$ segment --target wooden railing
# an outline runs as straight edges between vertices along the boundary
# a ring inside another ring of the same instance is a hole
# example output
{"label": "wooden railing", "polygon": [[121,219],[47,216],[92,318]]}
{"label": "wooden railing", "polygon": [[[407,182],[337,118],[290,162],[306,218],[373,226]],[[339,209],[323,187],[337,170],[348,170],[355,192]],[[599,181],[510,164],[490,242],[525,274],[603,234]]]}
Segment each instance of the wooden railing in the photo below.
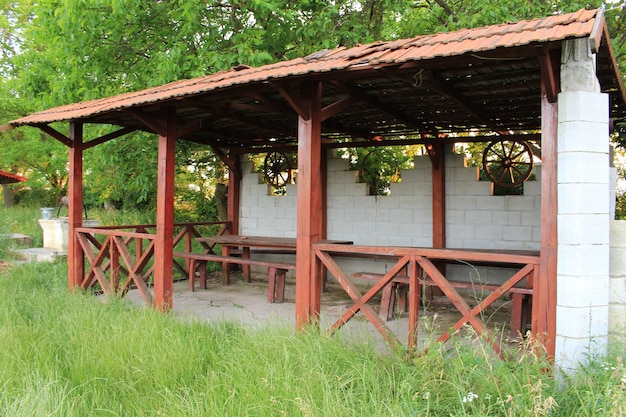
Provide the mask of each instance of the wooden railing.
{"label": "wooden railing", "polygon": [[[354,245],[313,244],[316,262],[320,262],[337,281],[354,303],[330,328],[331,333],[337,331],[360,311],[379,332],[390,345],[397,345],[401,343],[368,302],[397,276],[401,275],[409,277],[408,308],[408,346],[414,348],[417,343],[418,310],[420,302],[422,285],[428,280],[438,286],[461,314],[461,318],[438,338],[438,342],[445,342],[452,336],[452,332],[460,330],[466,323],[470,324],[478,334],[483,336],[498,354],[502,355],[502,348],[498,340],[490,335],[480,317],[481,313],[495,301],[525,280],[525,286],[532,290],[533,277],[539,269],[539,256],[538,252],[465,250],[399,247],[379,247]],[[458,262],[471,265],[483,265],[505,267],[517,271],[472,308],[445,276],[437,265]],[[371,288],[363,293],[337,263],[337,258],[366,257],[382,258],[394,264]],[[533,302],[531,322],[535,322],[538,306]]]}
{"label": "wooden railing", "polygon": [[[105,226],[85,228],[77,228],[76,232],[85,263],[85,271],[80,287],[84,289],[96,288],[108,296],[122,296],[133,286],[137,288],[147,304],[153,305],[153,296],[150,290],[150,279],[153,273],[153,266],[154,245],[156,225],[125,225],[123,226]],[[219,236],[228,232],[231,222],[200,222],[196,223],[175,223],[174,248],[178,245],[183,246],[185,251],[192,251],[193,245],[200,245],[203,251],[211,252],[214,245],[203,242],[197,242],[195,238],[208,235],[200,232],[203,227],[220,227],[213,235]],[[183,266],[176,259],[173,264],[186,278],[188,267],[188,261]]]}

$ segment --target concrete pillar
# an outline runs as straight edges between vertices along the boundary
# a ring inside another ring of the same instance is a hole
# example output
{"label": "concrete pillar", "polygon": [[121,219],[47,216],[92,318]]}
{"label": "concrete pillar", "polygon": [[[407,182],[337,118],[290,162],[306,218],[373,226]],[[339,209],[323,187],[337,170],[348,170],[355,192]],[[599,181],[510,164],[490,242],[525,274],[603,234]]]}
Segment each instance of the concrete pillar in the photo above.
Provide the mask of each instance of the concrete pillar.
{"label": "concrete pillar", "polygon": [[595,57],[591,54],[587,38],[564,42],[561,67],[561,92],[558,98],[558,246],[555,362],[558,367],[566,372],[577,367],[592,357],[606,355],[608,340],[609,284],[609,228],[610,224],[609,185],[609,107],[608,96],[599,92],[599,86],[595,74]]}

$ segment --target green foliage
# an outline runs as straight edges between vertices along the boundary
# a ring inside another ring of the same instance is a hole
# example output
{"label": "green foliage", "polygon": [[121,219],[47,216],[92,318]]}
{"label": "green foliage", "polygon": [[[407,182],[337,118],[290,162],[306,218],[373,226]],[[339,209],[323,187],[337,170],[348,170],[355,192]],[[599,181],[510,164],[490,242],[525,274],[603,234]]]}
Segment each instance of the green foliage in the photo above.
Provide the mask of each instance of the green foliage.
{"label": "green foliage", "polygon": [[[558,11],[568,12],[584,7],[598,7],[602,1],[555,0],[544,2],[521,0],[488,2],[484,0],[368,0],[356,1],[304,0],[300,1],[270,0],[207,2],[203,0],[179,0],[148,2],[128,0],[52,0],[44,2],[1,2],[0,10],[0,124],[39,110],[68,103],[98,98],[159,85],[175,80],[200,76],[242,64],[255,66],[303,56],[322,49],[424,34],[549,15]],[[94,205],[109,198],[123,207],[151,207],[155,196],[155,140],[134,134],[88,150],[86,154],[85,177]],[[3,151],[0,169],[28,176],[30,189],[50,193],[49,200],[58,200],[67,184],[67,149],[55,140],[45,138],[36,129],[20,129],[2,134],[0,141]],[[624,68],[626,53],[624,3],[610,3],[606,14],[618,60]],[[214,159],[209,165],[200,162],[190,180],[191,184],[206,183],[192,201],[210,196],[217,183],[225,181],[224,172],[219,170]],[[207,150],[185,145],[179,151],[179,157],[192,163],[206,159]],[[106,129],[86,129],[87,139],[104,134]]]}
{"label": "green foliage", "polygon": [[391,189],[390,188],[392,183],[401,181],[401,170],[412,168],[413,157],[415,154],[415,147],[388,147],[366,148],[349,148],[344,152],[342,152],[342,157],[347,158],[350,163],[349,168],[359,172],[359,182],[368,184],[370,195],[391,195]]}
{"label": "green foliage", "polygon": [[142,133],[129,135],[123,138],[111,141],[86,151],[85,156],[85,166],[90,167],[85,176],[85,183],[95,195],[99,203],[108,200],[118,203],[126,208],[148,209],[156,206],[157,160],[157,139],[153,136]]}

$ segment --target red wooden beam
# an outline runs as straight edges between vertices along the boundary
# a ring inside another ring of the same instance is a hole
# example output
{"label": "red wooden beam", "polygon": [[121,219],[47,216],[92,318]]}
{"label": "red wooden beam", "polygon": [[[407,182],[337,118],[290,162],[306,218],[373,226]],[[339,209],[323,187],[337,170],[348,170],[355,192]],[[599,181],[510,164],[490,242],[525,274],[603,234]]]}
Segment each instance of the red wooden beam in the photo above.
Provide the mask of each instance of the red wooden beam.
{"label": "red wooden beam", "polygon": [[308,120],[307,118],[310,117],[310,110],[307,106],[306,98],[298,97],[296,93],[283,87],[284,86],[277,85],[278,90],[283,97],[296,112],[301,119]]}
{"label": "red wooden beam", "polygon": [[[67,137],[50,126],[49,125],[45,125],[41,124],[43,125],[37,125],[38,128],[49,135],[50,136],[58,140],[64,144],[69,147],[72,147],[72,139]],[[82,139],[82,133],[81,134],[81,141]],[[70,135],[71,137],[71,133],[70,131]],[[81,130],[82,131],[82,127]]]}
{"label": "red wooden beam", "polygon": [[75,230],[82,227],[83,195],[82,185],[83,179],[83,127],[82,123],[71,122],[69,129],[71,147],[69,151],[69,178],[68,197],[69,201],[68,206],[68,287],[70,291],[80,287],[82,283],[84,274],[84,255]]}
{"label": "red wooden beam", "polygon": [[553,103],[557,102],[557,97],[560,90],[559,62],[560,56],[559,55],[560,50],[557,51],[544,49],[544,53],[538,56],[539,63],[541,70],[541,80],[543,91],[546,95],[548,102]]}
{"label": "red wooden beam", "polygon": [[[165,136],[167,135],[166,131],[171,127],[168,126],[164,126],[162,120],[157,120],[145,113],[136,109],[132,109],[128,111],[137,119],[154,132],[161,136]],[[176,130],[176,127],[172,127],[172,129]]]}
{"label": "red wooden beam", "polygon": [[156,234],[154,254],[154,306],[158,309],[167,310],[173,307],[173,281],[172,277],[173,259],[174,217],[174,183],[175,165],[176,119],[176,108],[166,107],[162,109],[162,119],[165,123],[165,135],[159,135],[158,154],[158,175],[157,198],[156,229]]}
{"label": "red wooden beam", "polygon": [[84,143],[84,149],[88,149],[97,145],[104,143],[122,136],[133,132],[138,129],[131,127],[125,127],[116,131],[102,136]]}
{"label": "red wooden beam", "polygon": [[233,175],[239,179],[242,179],[242,173],[239,166],[238,161],[237,154],[232,153],[233,156],[226,155],[217,145],[213,143],[209,143],[209,145],[213,151],[220,159],[229,169],[229,175]]}
{"label": "red wooden beam", "polygon": [[597,54],[600,48],[601,43],[603,34],[606,27],[606,23],[604,15],[605,13],[605,6],[599,8],[595,20],[594,25],[590,34],[589,39],[591,51],[595,54]]}
{"label": "red wooden beam", "polygon": [[321,106],[322,84],[318,82],[302,84],[302,100],[308,105],[300,106],[308,110],[307,114],[298,116],[298,179],[296,259],[296,327],[301,329],[308,324],[312,324],[319,316],[321,292],[321,269],[314,257],[314,253],[311,245],[320,241],[323,235],[323,223],[322,206],[323,182],[320,173],[322,168],[321,133]]}
{"label": "red wooden beam", "polygon": [[349,96],[342,99],[336,101],[326,106],[322,109],[322,113],[321,120],[324,121],[343,111],[345,109],[358,102],[360,100],[352,96]]}

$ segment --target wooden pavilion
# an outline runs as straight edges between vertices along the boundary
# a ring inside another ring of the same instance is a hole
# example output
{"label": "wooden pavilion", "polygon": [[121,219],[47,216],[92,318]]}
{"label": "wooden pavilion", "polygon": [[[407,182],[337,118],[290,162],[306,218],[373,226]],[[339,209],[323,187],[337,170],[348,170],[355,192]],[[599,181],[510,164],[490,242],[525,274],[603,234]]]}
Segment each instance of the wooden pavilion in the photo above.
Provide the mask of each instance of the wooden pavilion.
{"label": "wooden pavilion", "polygon": [[[544,336],[550,353],[554,354],[557,335],[557,214],[558,117],[560,93],[572,88],[572,80],[562,78],[568,49],[582,54],[581,64],[597,79],[600,94],[608,97],[609,118],[618,120],[626,118],[626,93],[609,40],[602,9],[550,16],[546,18],[393,41],[320,51],[307,57],[253,68],[244,65],[204,77],[179,81],[141,91],[48,109],[11,122],[12,126],[35,126],[68,146],[70,163],[68,280],[70,289],[96,284],[104,269],[121,256],[126,264],[128,279],[150,294],[144,280],[153,273],[153,298],[145,298],[157,308],[172,308],[173,246],[177,238],[174,221],[174,190],[175,148],[177,141],[193,141],[210,147],[229,168],[228,205],[228,234],[239,234],[240,154],[297,149],[296,310],[298,327],[315,321],[320,312],[321,282],[324,267],[351,292],[350,280],[331,259],[342,252],[394,256],[398,261],[370,292],[356,298],[352,314],[361,309],[377,328],[381,323],[365,302],[409,266],[412,329],[417,324],[418,274],[426,273],[455,303],[467,321],[480,331],[482,327],[476,311],[460,301],[437,264],[448,259],[521,265],[517,274],[489,296],[494,300],[530,275],[533,283],[532,333]],[[425,144],[432,163],[432,246],[428,248],[369,247],[360,244],[339,248],[319,243],[327,237],[325,150],[355,146],[387,146]],[[446,206],[445,149],[454,142],[491,142],[495,137],[532,142],[542,155],[540,251],[533,255],[499,251],[449,250],[446,243]],[[89,237],[96,229],[82,229],[82,202],[83,154],[87,149],[136,131],[152,132],[158,136],[158,183],[156,232],[107,229],[109,255],[89,253]],[[114,132],[98,138],[84,138],[83,125],[100,124],[120,127]],[[141,237],[148,239],[148,248],[140,247],[133,261],[123,241]],[[142,271],[151,256],[155,263],[149,271]],[[608,152],[608,127],[601,142]],[[64,134],[59,123],[65,123],[70,129]]]}
{"label": "wooden pavilion", "polygon": [[0,185],[2,185],[4,195],[5,205],[12,204],[13,200],[12,192],[5,187],[6,185],[21,182],[27,181],[27,178],[14,174],[3,171],[0,171]]}

